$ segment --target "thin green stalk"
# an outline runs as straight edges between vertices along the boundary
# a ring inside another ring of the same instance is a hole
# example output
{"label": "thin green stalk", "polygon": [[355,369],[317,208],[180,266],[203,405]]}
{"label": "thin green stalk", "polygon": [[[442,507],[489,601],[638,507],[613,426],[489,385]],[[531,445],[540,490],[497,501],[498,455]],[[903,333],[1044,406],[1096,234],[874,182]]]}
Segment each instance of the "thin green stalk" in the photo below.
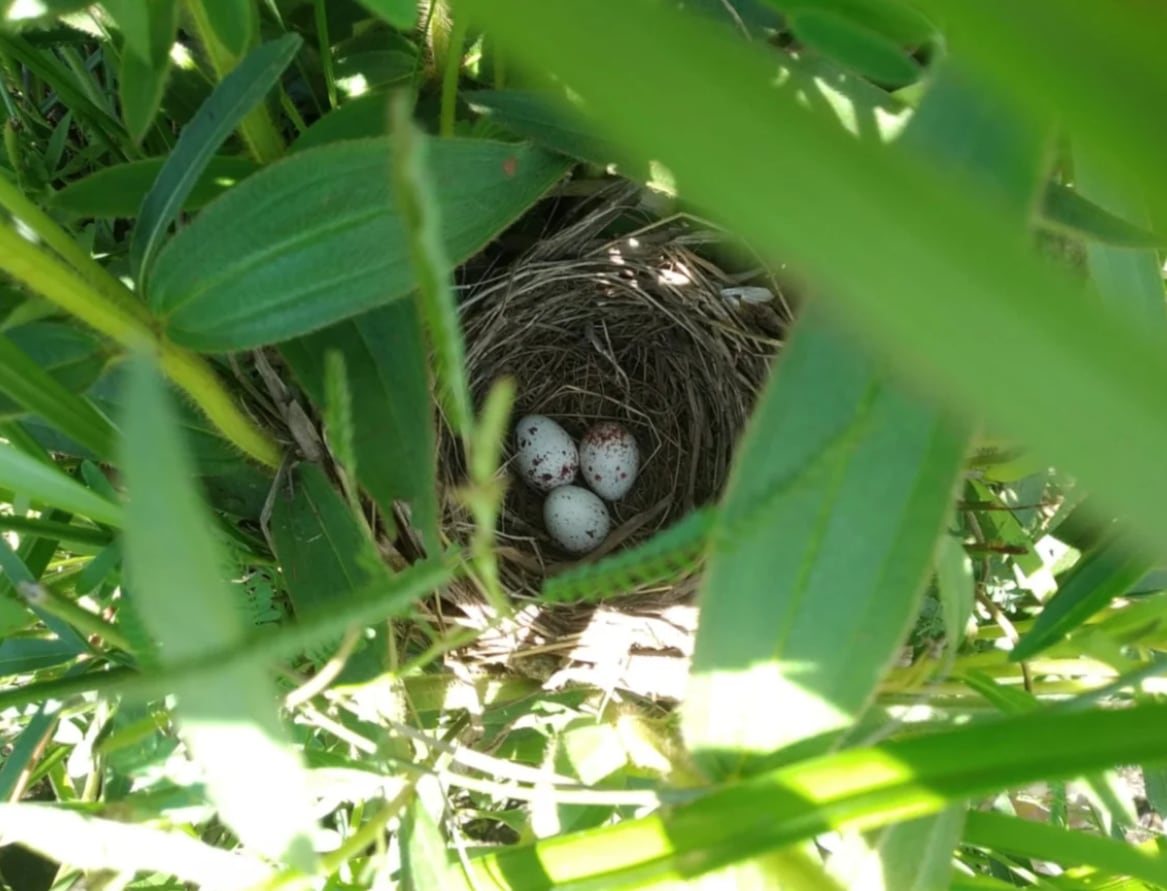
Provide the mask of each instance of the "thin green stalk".
{"label": "thin green stalk", "polygon": [[[261,103],[245,117],[240,127],[240,133],[253,159],[262,164],[268,164],[282,156],[285,148],[282,138],[265,105]],[[201,0],[187,0],[187,7],[198,38],[206,52],[217,79],[222,80],[237,64],[239,59],[221,45],[216,37]]]}
{"label": "thin green stalk", "polygon": [[162,366],[170,378],[186,391],[226,438],[248,455],[269,466],[279,466],[280,454],[276,444],[244,414],[203,359],[171,344],[158,336],[147,322],[98,291],[89,282],[19,235],[9,226],[0,225],[0,267],[17,280],[129,350],[152,350],[158,354]]}
{"label": "thin green stalk", "polygon": [[439,135],[444,138],[453,137],[455,128],[458,86],[463,57],[462,53],[467,31],[467,16],[464,9],[459,5],[450,12],[453,17],[449,39],[448,51],[445,55],[441,95]]}
{"label": "thin green stalk", "polygon": [[315,22],[319,44],[319,49],[329,105],[333,109],[338,107],[338,96],[328,28],[327,15],[325,0],[315,0]]}
{"label": "thin green stalk", "polygon": [[30,229],[78,272],[104,296],[144,321],[149,320],[149,314],[144,305],[137,301],[129,290],[91,257],[72,237],[33,202],[13,183],[4,176],[0,176],[0,205]]}
{"label": "thin green stalk", "polygon": [[32,585],[20,584],[17,589],[31,604],[61,619],[82,633],[88,635],[98,635],[110,645],[131,653],[134,649],[119,630],[67,598],[53,592],[39,584]]}

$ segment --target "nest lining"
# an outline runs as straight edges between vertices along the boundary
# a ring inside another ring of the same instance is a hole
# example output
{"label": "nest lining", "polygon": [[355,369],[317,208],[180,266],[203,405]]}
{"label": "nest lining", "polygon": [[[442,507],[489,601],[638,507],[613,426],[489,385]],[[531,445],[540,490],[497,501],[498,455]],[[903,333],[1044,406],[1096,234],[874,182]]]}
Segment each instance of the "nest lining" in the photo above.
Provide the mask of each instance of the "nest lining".
{"label": "nest lining", "polygon": [[[614,241],[597,238],[599,231],[629,207],[615,199],[547,240],[503,275],[479,285],[461,306],[472,394],[479,406],[494,380],[511,375],[518,385],[513,420],[530,413],[555,418],[577,441],[591,424],[604,420],[620,422],[635,435],[641,451],[641,471],[629,495],[610,505],[614,528],[601,547],[582,558],[589,561],[637,543],[719,495],[727,477],[734,447],[780,343],[789,310],[780,300],[766,305],[739,304],[722,297],[722,290],[739,283],[687,246],[687,241],[710,236],[674,222],[652,225]],[[503,581],[514,596],[535,595],[543,578],[577,562],[554,543],[542,527],[542,495],[527,487],[507,465],[510,479],[498,533]],[[442,425],[438,469],[448,493],[465,477],[459,444]],[[469,535],[469,519],[452,498],[445,499],[446,533],[461,540]],[[657,602],[673,602],[691,593],[690,579],[642,593]],[[507,458],[513,458],[514,442],[508,442]]]}

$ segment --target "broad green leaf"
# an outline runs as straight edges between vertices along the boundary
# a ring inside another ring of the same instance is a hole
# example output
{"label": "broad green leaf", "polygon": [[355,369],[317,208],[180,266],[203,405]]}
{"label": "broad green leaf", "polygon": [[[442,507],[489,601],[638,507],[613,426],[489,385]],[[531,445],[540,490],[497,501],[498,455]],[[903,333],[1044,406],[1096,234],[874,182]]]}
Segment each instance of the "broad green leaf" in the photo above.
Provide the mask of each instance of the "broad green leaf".
{"label": "broad green leaf", "polygon": [[808,46],[830,57],[841,64],[875,81],[900,86],[914,81],[920,74],[919,65],[904,50],[891,40],[861,24],[830,11],[817,9],[801,9],[791,17],[790,26],[798,37]]}
{"label": "broad green leaf", "polygon": [[394,195],[407,240],[421,318],[430,350],[437,398],[452,431],[459,436],[469,436],[473,418],[466,358],[466,348],[451,278],[453,269],[444,245],[442,212],[437,200],[436,171],[427,151],[434,141],[427,141],[412,120],[412,98],[400,92],[394,96],[391,108],[391,166]]}
{"label": "broad green leaf", "polygon": [[[1073,276],[1041,259],[998,199],[903,147],[881,148],[852,140],[818,117],[799,110],[796,99],[772,84],[780,57],[725,38],[658,7],[598,0],[581,9],[524,0],[466,0],[467,8],[525,64],[540,66],[570,82],[606,133],[674,171],[686,197],[738,231],[775,262],[786,263],[816,284],[838,319],[920,386],[1016,438],[1078,477],[1110,505],[1130,514],[1135,532],[1160,549],[1167,533],[1167,478],[1160,471],[1161,455],[1167,451],[1167,356],[1157,335],[1119,318],[1087,297]],[[994,350],[1010,362],[969,363],[968,325],[975,318],[978,329],[993,332]],[[1113,459],[1113,431],[1120,430],[1130,447],[1122,462]],[[1062,407],[1066,392],[1075,394],[1077,411],[1069,423]],[[1018,379],[1029,381],[1029,399],[1015,398]],[[690,120],[699,108],[701,127],[680,128],[676,122]],[[944,1],[946,12],[972,8]],[[1037,108],[1049,114],[1048,95]]]}
{"label": "broad green leaf", "polygon": [[138,871],[174,875],[187,882],[223,889],[243,889],[266,880],[272,876],[272,869],[258,857],[223,850],[202,842],[179,829],[171,831],[90,816],[54,805],[22,803],[0,805],[0,836],[8,843],[19,843],[56,861],[87,870],[107,870],[131,874]]}
{"label": "broad green leaf", "polygon": [[[1128,311],[1138,323],[1147,325],[1153,330],[1163,330],[1167,320],[1162,263],[1155,249],[1133,250],[1106,244],[1086,242],[1087,262],[1091,278],[1104,302],[1120,311]],[[1113,186],[1102,171],[1098,170],[1089,151],[1077,151],[1074,160],[1074,170],[1077,189],[1087,198],[1099,203],[1104,209],[1142,226],[1148,222],[1145,203],[1131,198]]]}
{"label": "broad green leaf", "polygon": [[[271,534],[295,616],[300,621],[327,611],[336,611],[361,598],[370,587],[383,587],[389,584],[389,576],[368,533],[318,465],[302,464],[291,471],[290,486],[276,501],[271,518]],[[377,629],[378,639],[368,643],[347,662],[342,679],[347,682],[363,681],[382,673],[383,631]],[[325,659],[331,655],[344,631],[343,626],[334,637],[321,641],[308,652],[309,656]]]}
{"label": "broad green leaf", "polygon": [[411,30],[417,25],[418,13],[418,4],[413,0],[359,0],[362,6],[379,16],[391,25],[400,30]]}
{"label": "broad green leaf", "polygon": [[[162,666],[172,666],[240,642],[248,631],[230,590],[219,574],[224,563],[211,532],[212,520],[191,483],[194,468],[160,377],[145,359],[138,358],[128,379],[122,465],[130,495],[124,544],[131,595],[143,623],[159,643]],[[276,689],[264,661],[253,659],[223,665],[196,680],[176,680],[176,715],[192,756],[204,774],[208,790],[225,823],[237,833],[241,841],[265,855],[305,870],[314,867],[311,833],[315,823],[306,777],[298,755],[289,743],[275,707]]]}
{"label": "broad green leaf", "polygon": [[1027,660],[1071,633],[1097,612],[1107,606],[1113,599],[1126,593],[1153,565],[1151,558],[1140,550],[1134,549],[1124,538],[1111,536],[1108,540],[1083,556],[1059,582],[1058,591],[1043,608],[1032,628],[1025,634],[1011,651],[1010,658],[1014,661]]}
{"label": "broad green leaf", "polygon": [[[70,641],[63,641],[56,639],[33,639],[9,638],[0,642],[0,676],[9,676],[34,673],[49,668],[54,668],[77,659],[79,649]],[[7,761],[4,765],[0,765],[0,775],[4,771]],[[0,791],[4,785],[0,781]]]}
{"label": "broad green leaf", "polygon": [[115,431],[108,419],[96,411],[90,403],[70,391],[6,337],[0,334],[0,392],[12,399],[24,410],[36,415],[99,456],[109,459],[114,453]]}
{"label": "broad green leaf", "polygon": [[142,290],[167,232],[215,153],[248,113],[266,96],[298,51],[302,42],[298,36],[290,34],[256,48],[216,85],[215,90],[183,132],[142,204],[130,243],[130,262]]}
{"label": "broad green leaf", "polygon": [[[179,0],[103,0],[103,4],[116,21],[125,41],[125,55],[134,55],[138,64],[128,70],[136,76],[165,69],[178,25]],[[128,72],[123,59],[122,80]]]}
{"label": "broad green leaf", "polygon": [[358,139],[384,137],[388,132],[388,97],[385,93],[372,92],[349,100],[338,108],[329,112],[311,125],[290,147],[289,152],[294,153],[336,142]]}
{"label": "broad green leaf", "polygon": [[416,55],[395,50],[377,50],[344,55],[337,59],[334,72],[336,80],[342,92],[359,94],[410,81],[414,76],[419,64]]}
{"label": "broad green leaf", "polygon": [[960,840],[967,811],[967,806],[957,805],[930,816],[891,825],[875,833],[872,840],[878,866],[864,875],[864,882],[849,885],[850,891],[929,891],[947,888],[952,876],[953,852]]}
{"label": "broad green leaf", "polygon": [[111,502],[78,483],[58,469],[5,444],[0,446],[0,485],[35,501],[77,513],[95,521],[119,527],[123,518],[121,505]]}
{"label": "broad green leaf", "polygon": [[869,830],[940,812],[950,804],[1034,781],[1067,778],[1120,763],[1161,762],[1167,749],[1167,705],[1152,705],[1123,710],[1052,714],[1045,711],[818,757],[705,792],[687,790],[667,809],[613,826],[509,848],[472,860],[473,878],[485,887],[530,891],[573,888],[634,888],[648,882],[686,879],[833,830]]}
{"label": "broad green leaf", "polygon": [[[152,158],[103,168],[88,176],[70,184],[52,196],[51,205],[55,210],[76,216],[111,218],[133,218],[137,216],[143,201],[161,172],[167,158]],[[197,210],[258,169],[258,165],[248,158],[217,156],[210,160],[183,203],[181,209],[187,211]]]}
{"label": "broad green leaf", "polygon": [[164,57],[160,64],[154,65],[144,62],[136,53],[126,52],[122,56],[119,77],[119,95],[124,123],[133,141],[140,143],[153,123],[163,97],[169,72],[169,59]]}
{"label": "broad green leaf", "polygon": [[1078,190],[1055,183],[1050,183],[1043,199],[1041,224],[1085,239],[1089,242],[1099,242],[1104,245],[1112,245],[1118,248],[1153,248],[1163,245],[1167,239],[1111,213],[1082,195]]}
{"label": "broad green leaf", "polygon": [[[160,257],[151,282],[150,299],[173,341],[203,351],[237,350],[284,340],[319,329],[408,294],[417,285],[409,260],[409,244],[390,184],[388,140],[360,140],[301,152],[268,168],[223,196],[173,239]],[[451,262],[459,262],[474,254],[537,200],[566,171],[568,161],[530,147],[463,139],[434,140],[428,153],[441,213],[443,245]]]}
{"label": "broad green leaf", "polygon": [[251,46],[258,27],[257,10],[254,0],[198,0],[204,11],[216,38],[231,55],[237,57],[242,56]]}
{"label": "broad green leaf", "polygon": [[752,768],[758,758],[802,740],[828,737],[848,727],[866,706],[908,629],[951,501],[965,443],[941,416],[895,386],[849,343],[814,315],[804,318],[759,403],[735,458],[734,470],[712,531],[712,546],[701,592],[701,621],[683,716],[686,740],[711,776],[735,775]]}
{"label": "broad green leaf", "polygon": [[283,344],[280,349],[302,387],[317,406],[324,405],[324,354],[333,349],[343,352],[353,401],[354,446],[358,479],[387,519],[393,516],[393,500],[410,503],[414,523],[436,548],[437,498],[435,487],[435,460],[434,427],[426,370],[426,356],[416,304],[408,298]]}
{"label": "broad green leaf", "polygon": [[1052,861],[1063,866],[1089,866],[1108,873],[1131,876],[1158,886],[1167,885],[1167,859],[1131,845],[1083,831],[1072,831],[1051,825],[990,812],[973,810],[968,813],[964,834],[964,843],[1030,858]]}

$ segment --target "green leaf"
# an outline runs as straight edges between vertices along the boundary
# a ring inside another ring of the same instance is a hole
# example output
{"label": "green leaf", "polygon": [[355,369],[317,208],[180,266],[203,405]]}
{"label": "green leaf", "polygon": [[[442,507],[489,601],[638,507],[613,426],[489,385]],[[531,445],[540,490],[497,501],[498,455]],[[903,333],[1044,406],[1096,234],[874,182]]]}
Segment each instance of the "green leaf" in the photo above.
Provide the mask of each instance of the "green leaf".
{"label": "green leaf", "polygon": [[290,34],[256,48],[216,85],[214,91],[193,119],[184,129],[142,205],[130,244],[130,261],[138,279],[140,291],[148,278],[156,255],[169,228],[217,150],[243,119],[269,92],[298,51],[302,42],[298,36]]}
{"label": "green leaf", "polygon": [[1117,711],[1092,711],[1058,715],[1040,712],[822,756],[705,792],[693,791],[664,810],[610,827],[548,839],[532,845],[515,846],[472,860],[473,878],[487,887],[531,891],[543,889],[629,888],[655,881],[691,879],[706,872],[831,831],[870,830],[939,812],[952,803],[1041,780],[1063,779],[1118,764],[1162,759],[1167,747],[1167,705],[1152,705]]}
{"label": "green leaf", "polygon": [[415,0],[359,0],[360,4],[396,28],[405,31],[411,30],[417,25],[418,15],[418,6]]}
{"label": "green leaf", "polygon": [[388,98],[385,93],[372,92],[348,100],[338,108],[329,112],[315,122],[297,138],[289,149],[291,153],[347,140],[383,137],[388,134]]}
{"label": "green leaf", "polygon": [[169,72],[169,59],[165,58],[156,66],[143,61],[136,53],[127,52],[122,55],[119,77],[119,94],[124,122],[131,137],[137,144],[142,141],[153,122],[161,104]]}
{"label": "green leaf", "polygon": [[[1091,277],[1103,301],[1121,311],[1130,312],[1135,321],[1162,332],[1167,321],[1162,264],[1154,247],[1164,245],[1160,239],[1157,245],[1143,245],[1146,250],[1130,250],[1114,245],[1086,242],[1087,263]],[[1146,206],[1142,200],[1136,200],[1112,183],[1094,162],[1089,151],[1077,151],[1075,155],[1075,177],[1078,190],[1086,197],[1103,204],[1104,209],[1121,215],[1122,219],[1144,224],[1148,222]]]}
{"label": "green leaf", "polygon": [[942,609],[948,652],[952,658],[964,638],[969,619],[973,613],[975,601],[975,581],[971,562],[960,540],[954,534],[943,534],[936,555],[937,590]]}
{"label": "green leaf", "polygon": [[968,813],[964,836],[964,843],[1030,858],[1052,861],[1063,866],[1089,866],[1108,873],[1130,876],[1160,886],[1167,885],[1167,859],[1150,854],[1132,845],[1082,831],[1071,831],[1051,825],[990,812],[973,810]]}
{"label": "green leaf", "polygon": [[[24,771],[29,768],[29,763],[45,743],[56,722],[60,704],[52,701],[40,704],[11,745],[11,749],[0,766],[0,800],[10,801]],[[4,651],[8,644],[19,643],[57,643],[48,641],[5,641],[0,646],[0,674],[7,675],[18,673],[8,668],[12,656]]]}
{"label": "green leaf", "polygon": [[379,507],[383,517],[392,517],[394,499],[410,503],[414,522],[431,548],[437,547],[437,511],[434,426],[426,369],[426,356],[416,304],[407,298],[281,345],[281,352],[300,384],[318,407],[324,404],[324,357],[330,349],[343,353],[353,402],[354,446],[357,479]]}
{"label": "green leaf", "polygon": [[334,75],[342,92],[360,93],[410,81],[419,67],[417,55],[395,50],[377,50],[344,55],[337,59]]}
{"label": "green leaf", "polygon": [[132,874],[138,871],[176,876],[186,882],[224,889],[243,889],[270,879],[272,869],[258,857],[215,848],[178,829],[171,831],[116,820],[102,819],[52,805],[23,803],[19,804],[0,804],[0,836],[8,843],[19,843],[56,861],[85,870],[107,870]]}
{"label": "green leaf", "polygon": [[968,808],[959,804],[931,816],[894,824],[876,834],[875,849],[878,855],[879,875],[870,887],[892,889],[899,891],[929,891],[948,887],[952,876],[953,852],[960,840]]}
{"label": "green leaf", "polygon": [[[450,853],[438,825],[430,815],[422,795],[418,793],[411,801],[402,824],[402,869],[407,887],[414,891],[469,891],[472,887],[462,869],[452,861]],[[440,786],[433,782],[435,796],[424,796],[435,799],[439,804],[445,799]]]}
{"label": "green leaf", "polygon": [[[51,197],[50,204],[54,210],[76,216],[131,219],[136,217],[147,194],[161,172],[167,158],[161,157],[106,167],[84,178],[71,183]],[[197,210],[257,170],[259,165],[245,157],[216,156],[209,161],[180,208],[185,211]]]}
{"label": "green leaf", "polygon": [[[161,379],[146,360],[136,358],[128,380],[122,466],[130,493],[124,544],[131,594],[141,620],[160,644],[159,655],[164,667],[188,661],[241,641],[248,630],[231,591],[218,573],[224,562],[210,532],[213,521],[192,485],[193,466]],[[223,819],[248,847],[304,870],[312,869],[315,859],[311,834],[315,821],[306,775],[275,710],[276,689],[264,661],[255,659],[226,664],[197,679],[175,682],[177,718],[192,755],[205,774],[208,790]]]}
{"label": "green leaf", "polygon": [[[285,340],[321,328],[408,294],[417,284],[409,262],[409,243],[389,182],[390,147],[387,140],[363,140],[304,151],[271,166],[218,200],[172,240],[160,257],[151,282],[150,299],[173,341],[203,351],[237,350]],[[529,147],[462,139],[434,140],[428,153],[441,213],[443,243],[448,257],[455,264],[474,254],[533,203],[566,171],[568,161]]]}
{"label": "green leaf", "polygon": [[75,11],[89,5],[93,0],[40,0],[32,5],[24,0],[0,0],[0,19],[6,27],[17,27],[45,22]]}
{"label": "green leaf", "polygon": [[701,621],[683,716],[686,739],[704,768],[714,776],[736,775],[753,767],[752,760],[799,741],[831,735],[848,727],[864,709],[907,632],[950,505],[965,441],[937,414],[897,388],[816,315],[804,317],[759,402],[735,457],[734,470],[712,531],[712,546],[701,592]]}
{"label": "green leaf", "polygon": [[[124,37],[126,50],[125,55],[134,55],[138,64],[131,69],[133,74],[141,76],[144,72],[155,72],[165,69],[178,26],[179,0],[103,0],[103,5],[116,21]],[[123,59],[122,78],[126,76],[126,67]]]}
{"label": "green leaf", "polygon": [[879,82],[900,86],[916,80],[920,73],[919,65],[893,41],[859,23],[826,10],[803,9],[798,11],[791,17],[790,26],[797,36],[807,45],[860,74]]}
{"label": "green leaf", "polygon": [[25,410],[39,417],[97,455],[107,459],[114,453],[115,431],[109,421],[95,410],[90,403],[70,391],[7,338],[0,334],[0,392],[12,399]]}
{"label": "green leaf", "polygon": [[923,44],[933,36],[935,29],[931,22],[912,6],[898,0],[768,0],[775,6],[792,15],[799,15],[808,12],[829,13],[871,30],[898,44],[915,45]]}
{"label": "green leaf", "polygon": [[254,0],[199,0],[216,38],[231,55],[237,57],[242,56],[251,46],[256,34],[258,24]]}
{"label": "green leaf", "polygon": [[426,141],[412,120],[412,99],[408,93],[397,93],[393,98],[391,109],[391,165],[394,194],[407,239],[410,259],[417,285],[417,295],[431,356],[438,401],[453,432],[460,436],[469,436],[473,417],[466,362],[466,350],[457,303],[451,281],[452,269],[444,244],[442,213],[437,200],[435,172],[426,150],[432,143]]}
{"label": "green leaf", "polygon": [[1111,213],[1083,195],[1076,189],[1050,182],[1046,190],[1042,206],[1041,224],[1088,240],[1122,248],[1154,248],[1164,245],[1167,239]]}
{"label": "green leaf", "polygon": [[123,518],[121,505],[109,501],[73,480],[62,471],[22,452],[10,445],[0,445],[0,485],[32,500],[80,514],[94,521],[120,527]]}
{"label": "green leaf", "polygon": [[1059,583],[1058,591],[1045,605],[1031,629],[1023,636],[1010,653],[1011,661],[1025,661],[1062,639],[1117,597],[1121,596],[1151,568],[1153,561],[1148,555],[1132,547],[1124,538],[1113,534],[1108,540],[1083,556]]}

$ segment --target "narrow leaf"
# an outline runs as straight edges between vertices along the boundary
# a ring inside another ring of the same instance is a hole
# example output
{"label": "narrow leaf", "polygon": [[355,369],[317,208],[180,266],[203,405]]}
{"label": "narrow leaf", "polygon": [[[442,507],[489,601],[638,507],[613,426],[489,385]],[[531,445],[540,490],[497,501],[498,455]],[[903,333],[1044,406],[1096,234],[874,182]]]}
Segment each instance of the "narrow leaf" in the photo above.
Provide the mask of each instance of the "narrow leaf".
{"label": "narrow leaf", "polygon": [[330,349],[343,352],[353,404],[353,443],[358,481],[378,505],[383,517],[392,517],[395,499],[410,504],[414,523],[434,549],[437,544],[437,509],[434,426],[426,366],[426,354],[416,303],[407,298],[281,345],[281,351],[303,388],[318,407],[324,404],[324,357]]}
{"label": "narrow leaf", "polygon": [[1041,712],[818,757],[719,788],[654,814],[596,830],[552,838],[533,845],[516,846],[472,860],[473,878],[488,887],[528,891],[585,887],[634,887],[633,882],[689,880],[706,872],[834,830],[868,830],[940,812],[951,803],[1040,780],[1067,778],[1122,763],[1161,762],[1167,749],[1167,705],[1151,705],[1120,711],[1094,711],[1057,715]]}
{"label": "narrow leaf", "polygon": [[169,72],[169,59],[165,57],[159,65],[153,65],[141,60],[137,54],[128,52],[122,55],[119,76],[119,95],[123,119],[130,136],[135,142],[140,143],[150,128],[161,104]]}
{"label": "narrow leaf", "polygon": [[61,508],[87,517],[92,520],[114,526],[121,526],[123,516],[121,506],[105,499],[79,484],[60,470],[20,451],[10,445],[0,445],[0,485],[35,501]]}
{"label": "narrow leaf", "polygon": [[790,25],[795,34],[810,47],[830,57],[841,64],[875,81],[900,87],[915,80],[921,68],[906,52],[889,39],[859,23],[827,10],[807,8],[799,11],[791,18]]}
{"label": "narrow leaf", "polygon": [[[178,25],[179,0],[103,0],[103,4],[116,21],[125,41],[125,54],[134,56],[138,64],[132,69],[136,74],[164,69],[173,43]],[[123,79],[126,70],[123,64]]]}
{"label": "narrow leaf", "polygon": [[937,589],[943,615],[947,648],[950,658],[954,657],[957,649],[963,641],[969,620],[973,613],[975,598],[975,584],[971,562],[961,542],[954,534],[944,534],[941,538],[936,557]]}
{"label": "narrow leaf", "polygon": [[1146,852],[1132,845],[1083,831],[1070,831],[1056,826],[985,811],[969,811],[964,836],[964,843],[1025,857],[1050,861],[1066,866],[1089,866],[1108,873],[1130,876],[1160,886],[1167,885],[1167,859]]}
{"label": "narrow leaf", "polygon": [[[407,887],[416,891],[469,891],[473,887],[461,869],[452,862],[450,853],[438,825],[430,815],[421,795],[416,795],[408,808],[402,827],[402,867]],[[440,786],[436,790],[438,802],[442,800]]]}
{"label": "narrow leaf", "polygon": [[39,417],[100,457],[109,459],[114,453],[115,432],[109,421],[95,410],[89,402],[71,392],[6,337],[0,334],[0,392],[12,399],[25,410]]}
{"label": "narrow leaf", "polygon": [[[40,705],[11,743],[11,747],[0,767],[0,801],[10,801],[24,771],[51,733],[56,722],[60,704],[51,700]],[[5,641],[0,647],[0,672],[7,675],[18,673],[9,668],[11,655],[5,653],[5,647],[11,643],[22,643],[18,641]],[[35,641],[35,643],[55,643],[47,641]]]}
{"label": "narrow leaf", "polygon": [[[801,740],[828,736],[849,726],[868,703],[884,670],[890,665],[913,616],[951,500],[963,453],[963,442],[936,413],[897,389],[816,314],[804,318],[760,401],[735,458],[734,471],[713,529],[713,543],[701,593],[702,616],[684,715],[685,735],[704,767],[717,777],[748,770],[751,760]],[[855,566],[872,568],[857,576]]]}
{"label": "narrow leaf", "polygon": [[198,0],[205,11],[206,17],[216,37],[225,49],[234,57],[242,56],[250,47],[254,38],[258,25],[254,0]]}
{"label": "narrow leaf", "polygon": [[[143,201],[161,172],[167,158],[152,158],[106,167],[68,185],[50,197],[51,207],[59,212],[76,216],[131,219],[137,216]],[[180,208],[185,211],[197,210],[258,169],[258,165],[250,159],[225,156],[216,156],[209,161]]]}
{"label": "narrow leaf", "polygon": [[1118,247],[1137,248],[1153,248],[1162,246],[1167,239],[1111,213],[1074,189],[1055,183],[1050,183],[1046,190],[1042,206],[1042,223],[1052,228],[1059,229],[1088,240]]}
{"label": "narrow leaf", "polygon": [[[214,523],[191,483],[194,469],[161,380],[145,359],[136,359],[129,376],[122,462],[131,496],[124,544],[132,596],[143,623],[159,643],[163,667],[193,659],[242,640],[248,629],[229,589],[218,573],[223,561],[210,531]],[[289,743],[275,707],[276,688],[263,661],[250,660],[229,664],[194,681],[176,682],[177,716],[190,752],[204,773],[208,789],[224,820],[245,843],[268,856],[308,870],[315,861],[310,833],[315,823],[306,777],[298,756]]]}
{"label": "narrow leaf", "polygon": [[255,49],[221,81],[193,119],[184,129],[142,205],[130,244],[130,261],[142,290],[166,233],[217,150],[243,119],[269,92],[298,51],[302,42],[298,36],[289,34]]}
{"label": "narrow leaf", "polygon": [[1010,653],[1012,661],[1026,660],[1062,639],[1117,597],[1123,594],[1151,568],[1153,561],[1145,554],[1118,537],[1113,536],[1081,558],[1060,582],[1057,592],[1044,607],[1033,626],[1020,640]]}
{"label": "narrow leaf", "polygon": [[[406,295],[418,285],[410,263],[409,240],[390,185],[388,140],[359,140],[301,152],[268,168],[226,194],[172,240],[161,256],[151,282],[150,300],[176,342],[201,351],[237,350],[285,340],[319,329]],[[543,194],[568,169],[569,161],[529,147],[462,139],[434,140],[427,154],[440,208],[444,251],[451,262],[461,262],[480,249]]]}

